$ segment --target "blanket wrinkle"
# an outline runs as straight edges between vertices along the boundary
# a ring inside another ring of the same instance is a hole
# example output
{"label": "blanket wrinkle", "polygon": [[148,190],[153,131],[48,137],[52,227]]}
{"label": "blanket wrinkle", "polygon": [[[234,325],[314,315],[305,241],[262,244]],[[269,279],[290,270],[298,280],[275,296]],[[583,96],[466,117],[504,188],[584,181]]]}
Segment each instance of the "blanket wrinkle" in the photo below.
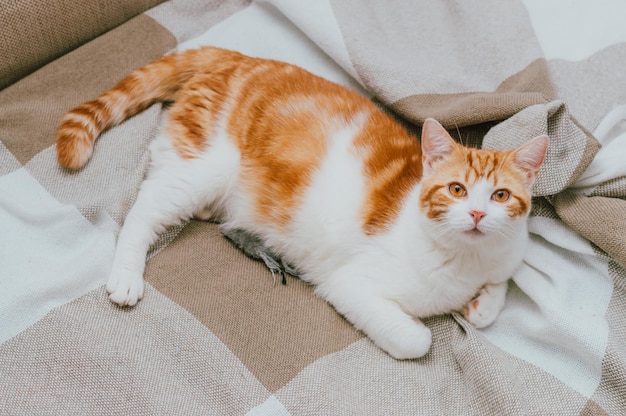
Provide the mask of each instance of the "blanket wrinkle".
{"label": "blanket wrinkle", "polygon": [[[554,196],[554,206],[559,217],[570,227],[587,238],[619,263],[622,267],[626,269],[626,219],[626,200],[614,197],[598,196],[587,196],[571,190],[567,190]],[[626,194],[621,197],[626,199]]]}

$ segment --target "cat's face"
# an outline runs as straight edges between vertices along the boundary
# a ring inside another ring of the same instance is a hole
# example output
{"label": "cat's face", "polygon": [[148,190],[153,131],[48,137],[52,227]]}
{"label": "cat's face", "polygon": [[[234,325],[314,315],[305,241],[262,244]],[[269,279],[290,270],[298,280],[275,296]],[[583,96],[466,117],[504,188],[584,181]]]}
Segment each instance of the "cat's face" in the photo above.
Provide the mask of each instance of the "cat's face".
{"label": "cat's face", "polygon": [[483,242],[510,238],[520,231],[519,225],[526,220],[531,204],[531,188],[538,170],[544,158],[547,147],[547,137],[540,137],[515,150],[509,151],[482,150],[467,148],[455,143],[443,129],[438,125],[425,127],[422,139],[424,174],[419,202],[421,211],[431,224],[430,230],[435,238],[440,237],[445,240],[456,240],[468,242]]}
{"label": "cat's face", "polygon": [[515,223],[519,220],[524,220],[529,212],[531,194],[525,183],[525,175],[511,163],[504,153],[489,151],[480,151],[473,149],[458,148],[456,152],[438,163],[432,172],[423,179],[420,201],[421,208],[426,217],[437,224],[435,228],[452,238],[476,241],[489,236],[504,236],[516,230]]}

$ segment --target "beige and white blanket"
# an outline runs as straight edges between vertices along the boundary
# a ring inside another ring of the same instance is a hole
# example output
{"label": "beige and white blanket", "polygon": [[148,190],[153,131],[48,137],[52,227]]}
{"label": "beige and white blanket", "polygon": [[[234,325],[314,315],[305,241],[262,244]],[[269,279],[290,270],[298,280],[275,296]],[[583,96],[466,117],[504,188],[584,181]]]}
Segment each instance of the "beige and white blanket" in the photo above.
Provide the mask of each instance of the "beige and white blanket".
{"label": "beige and white blanket", "polygon": [[[0,415],[519,415],[626,415],[626,24],[626,5],[620,1],[512,0],[460,1],[396,0],[136,1],[104,0],[93,6],[74,0],[55,2],[0,2],[0,213]],[[147,146],[155,135],[162,108],[158,104],[103,134],[87,167],[78,172],[63,171],[55,161],[55,129],[64,111],[103,92],[131,70],[169,51],[208,44],[291,62],[371,97],[396,115],[414,133],[425,117],[436,117],[462,142],[494,148],[511,148],[543,132],[551,136],[550,152],[537,180],[531,225],[532,243],[522,268],[513,276],[505,309],[493,327],[476,331],[459,316],[442,316],[425,321],[435,335],[431,352],[422,359],[398,362],[382,352],[295,277],[284,286],[275,283],[263,264],[249,259],[219,234],[215,224],[194,221],[168,231],[150,251],[145,298],[135,308],[120,308],[109,302],[103,288],[111,265],[116,236],[134,199],[148,162]]]}

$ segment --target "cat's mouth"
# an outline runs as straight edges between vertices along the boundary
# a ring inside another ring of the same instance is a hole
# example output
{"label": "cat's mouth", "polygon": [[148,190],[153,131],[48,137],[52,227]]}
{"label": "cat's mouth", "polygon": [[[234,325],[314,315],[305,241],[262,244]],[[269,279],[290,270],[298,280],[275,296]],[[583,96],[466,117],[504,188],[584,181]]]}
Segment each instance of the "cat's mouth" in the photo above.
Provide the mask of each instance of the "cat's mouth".
{"label": "cat's mouth", "polygon": [[476,236],[476,237],[484,235],[484,233],[476,227],[473,228],[465,231],[464,230],[464,234],[470,236]]}

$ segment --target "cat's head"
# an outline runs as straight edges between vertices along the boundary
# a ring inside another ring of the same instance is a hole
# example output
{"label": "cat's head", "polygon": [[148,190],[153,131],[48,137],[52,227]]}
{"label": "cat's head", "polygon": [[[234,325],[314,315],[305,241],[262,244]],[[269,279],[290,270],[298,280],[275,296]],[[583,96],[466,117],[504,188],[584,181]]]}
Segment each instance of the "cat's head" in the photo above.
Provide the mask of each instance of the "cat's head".
{"label": "cat's head", "polygon": [[424,125],[422,133],[423,178],[419,202],[422,213],[427,220],[433,237],[456,241],[476,243],[512,238],[522,230],[526,230],[524,223],[530,211],[532,193],[531,189],[548,148],[548,137],[544,135],[535,138],[517,149],[506,151],[501,151],[469,148],[456,143],[439,123],[432,119],[427,119]]}

